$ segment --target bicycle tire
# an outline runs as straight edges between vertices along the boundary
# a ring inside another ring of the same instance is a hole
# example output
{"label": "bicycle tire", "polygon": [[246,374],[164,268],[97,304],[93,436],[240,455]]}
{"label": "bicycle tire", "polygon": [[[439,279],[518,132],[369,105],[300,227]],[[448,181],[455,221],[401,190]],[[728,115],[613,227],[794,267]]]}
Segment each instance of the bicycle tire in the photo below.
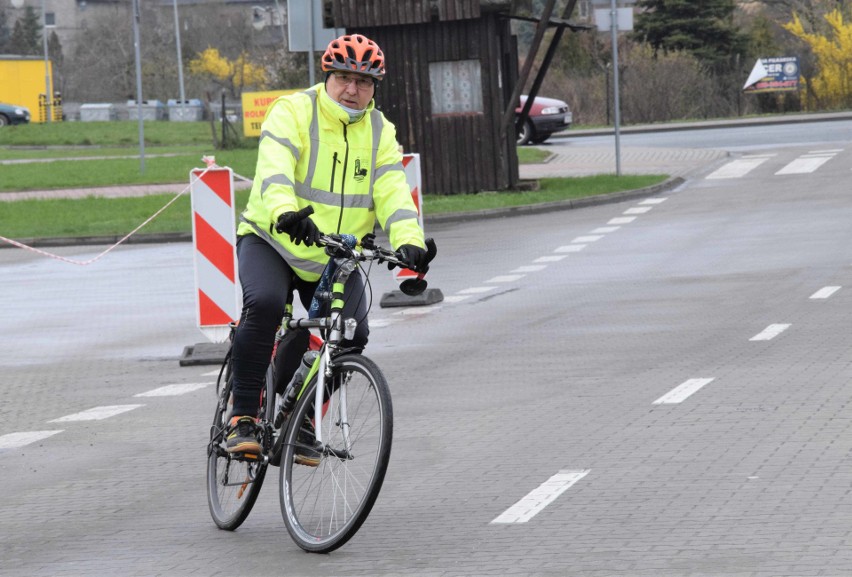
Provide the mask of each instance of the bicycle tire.
{"label": "bicycle tire", "polygon": [[[221,529],[231,531],[235,530],[245,521],[252,509],[261,489],[268,465],[263,458],[255,462],[237,459],[224,451],[225,431],[228,418],[227,411],[229,398],[231,393],[232,378],[229,371],[219,397],[211,429],[211,439],[208,448],[207,489],[209,509],[215,524]],[[261,414],[265,414],[268,420],[274,402],[268,402],[270,386],[274,387],[269,369],[265,381],[265,393],[262,397]],[[243,483],[236,482],[232,479],[243,479]]]}
{"label": "bicycle tire", "polygon": [[[360,354],[345,354],[334,360],[334,373],[327,381],[326,397],[328,410],[323,413],[322,430],[325,446],[318,466],[311,467],[295,463],[296,452],[299,448],[298,437],[306,416],[312,417],[317,378],[312,379],[292,414],[285,434],[279,488],[281,508],[285,524],[293,540],[303,549],[310,552],[327,553],[345,544],[358,530],[369,514],[379,494],[388,466],[392,441],[393,413],[388,384],[380,369],[374,362]],[[345,394],[351,453],[344,448],[343,429],[339,420],[343,390]]]}

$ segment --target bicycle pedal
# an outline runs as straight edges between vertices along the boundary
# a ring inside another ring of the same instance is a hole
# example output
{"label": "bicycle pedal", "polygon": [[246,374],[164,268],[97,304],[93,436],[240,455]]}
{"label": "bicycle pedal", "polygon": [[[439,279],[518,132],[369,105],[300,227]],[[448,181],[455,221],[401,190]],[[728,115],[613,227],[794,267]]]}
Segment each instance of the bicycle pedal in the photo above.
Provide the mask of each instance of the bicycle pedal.
{"label": "bicycle pedal", "polygon": [[264,454],[241,452],[230,453],[232,459],[239,461],[256,462],[268,463],[268,457]]}

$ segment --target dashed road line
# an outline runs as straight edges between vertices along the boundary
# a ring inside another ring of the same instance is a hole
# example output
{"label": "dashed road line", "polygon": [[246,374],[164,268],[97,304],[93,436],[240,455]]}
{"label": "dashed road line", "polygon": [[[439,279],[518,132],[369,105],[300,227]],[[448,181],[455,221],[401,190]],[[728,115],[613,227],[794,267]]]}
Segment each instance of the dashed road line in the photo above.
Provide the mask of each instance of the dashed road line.
{"label": "dashed road line", "polygon": [[204,388],[208,387],[214,384],[213,382],[202,382],[198,383],[191,383],[173,384],[164,386],[145,392],[134,395],[134,397],[158,397],[177,396],[185,394]]}
{"label": "dashed road line", "polygon": [[465,295],[464,294],[468,295],[477,294],[481,294],[492,290],[496,287],[488,286],[483,287],[471,287],[462,290],[457,293]]}
{"label": "dashed road line", "polygon": [[809,297],[811,299],[827,299],[837,292],[842,287],[838,286],[828,286],[819,290]]}
{"label": "dashed road line", "polygon": [[565,255],[547,255],[549,256],[544,256],[536,258],[533,262],[536,263],[548,263],[562,261],[565,257]]}
{"label": "dashed road line", "polygon": [[547,265],[525,265],[517,268],[509,272],[512,273],[524,273],[537,272],[545,269]]}
{"label": "dashed road line", "polygon": [[588,474],[591,470],[561,470],[493,520],[490,524],[513,524],[526,523],[573,485]]}
{"label": "dashed road line", "polygon": [[627,224],[631,223],[636,220],[637,216],[627,216],[623,217],[617,217],[610,220],[607,224],[612,225],[620,225]]}
{"label": "dashed road line", "polygon": [[5,449],[10,449],[19,448],[62,432],[62,430],[49,430],[47,431],[36,431],[11,433],[0,436],[0,450]]}
{"label": "dashed road line", "polygon": [[571,241],[572,244],[585,243],[590,243],[595,242],[603,238],[603,235],[586,235],[577,237]]}
{"label": "dashed road line", "polygon": [[605,234],[617,231],[622,227],[618,226],[608,226],[606,227],[600,227],[595,229],[590,232],[593,234]]}
{"label": "dashed road line", "polygon": [[48,421],[50,423],[81,421],[102,420],[145,406],[140,404],[133,404],[131,405],[118,405],[97,407]]}
{"label": "dashed road line", "polygon": [[714,380],[714,378],[692,378],[684,382],[653,402],[652,404],[658,405],[667,404],[678,404],[682,402],[702,388]]}
{"label": "dashed road line", "polygon": [[779,324],[770,325],[760,333],[748,340],[753,341],[767,341],[773,339],[791,326],[790,324]]}
{"label": "dashed road line", "polygon": [[487,283],[506,283],[513,282],[519,280],[525,276],[524,274],[515,274],[511,275],[502,275],[496,276],[484,282]]}
{"label": "dashed road line", "polygon": [[560,253],[570,253],[579,252],[586,248],[587,244],[573,244],[569,245],[566,245],[558,247],[553,252]]}

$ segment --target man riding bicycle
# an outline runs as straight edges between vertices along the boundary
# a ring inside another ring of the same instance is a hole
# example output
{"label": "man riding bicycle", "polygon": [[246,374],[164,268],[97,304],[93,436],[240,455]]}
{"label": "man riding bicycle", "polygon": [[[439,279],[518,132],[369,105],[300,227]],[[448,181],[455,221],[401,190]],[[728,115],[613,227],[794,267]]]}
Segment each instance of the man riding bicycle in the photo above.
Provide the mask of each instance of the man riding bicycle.
{"label": "man riding bicycle", "polygon": [[[322,233],[345,233],[360,238],[373,231],[376,221],[385,230],[393,246],[410,269],[424,272],[430,259],[425,248],[424,236],[403,170],[401,154],[394,127],[374,105],[373,97],[377,85],[385,75],[384,55],[376,43],[360,34],[346,34],[332,41],[321,58],[326,80],[301,93],[279,97],[268,109],[261,131],[256,172],[247,207],[239,219],[237,248],[239,273],[243,294],[243,308],[232,346],[233,380],[233,410],[226,441],[227,452],[260,454],[257,420],[261,394],[278,324],[283,315],[288,295],[295,290],[307,310],[329,256],[316,244]],[[353,339],[342,343],[346,347],[362,350],[368,341],[367,303],[362,276],[351,275],[345,289],[344,317],[359,321]],[[308,346],[307,333],[286,344],[284,365],[294,370]],[[310,205],[314,214],[293,223],[293,213]],[[302,464],[317,464],[309,459]]]}

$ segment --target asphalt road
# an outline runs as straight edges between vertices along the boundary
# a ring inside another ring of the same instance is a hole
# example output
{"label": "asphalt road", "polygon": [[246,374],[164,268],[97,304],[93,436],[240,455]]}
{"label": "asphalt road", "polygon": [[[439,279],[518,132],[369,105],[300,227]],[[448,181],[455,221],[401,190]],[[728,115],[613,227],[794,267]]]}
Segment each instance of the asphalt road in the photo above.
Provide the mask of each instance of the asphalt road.
{"label": "asphalt road", "polygon": [[[304,555],[287,537],[277,505],[277,470],[269,475],[256,508],[243,527],[231,534],[217,530],[206,512],[203,450],[214,399],[210,367],[179,367],[181,347],[198,339],[194,324],[190,244],[128,246],[87,268],[51,261],[20,251],[0,251],[3,347],[0,380],[0,480],[4,489],[0,519],[0,575],[56,576],[85,575],[402,575],[751,576],[852,574],[850,514],[852,376],[850,318],[852,307],[852,205],[848,201],[852,140],[829,149],[789,146],[715,160],[666,194],[576,210],[461,223],[436,223],[430,230],[441,250],[430,279],[447,297],[442,304],[422,309],[374,309],[369,355],[385,369],[393,391],[396,427],[390,471],[374,511],[353,541],[329,556]],[[388,272],[380,269],[373,278],[376,298],[392,286]],[[85,259],[99,249],[64,247],[61,254]]]}

